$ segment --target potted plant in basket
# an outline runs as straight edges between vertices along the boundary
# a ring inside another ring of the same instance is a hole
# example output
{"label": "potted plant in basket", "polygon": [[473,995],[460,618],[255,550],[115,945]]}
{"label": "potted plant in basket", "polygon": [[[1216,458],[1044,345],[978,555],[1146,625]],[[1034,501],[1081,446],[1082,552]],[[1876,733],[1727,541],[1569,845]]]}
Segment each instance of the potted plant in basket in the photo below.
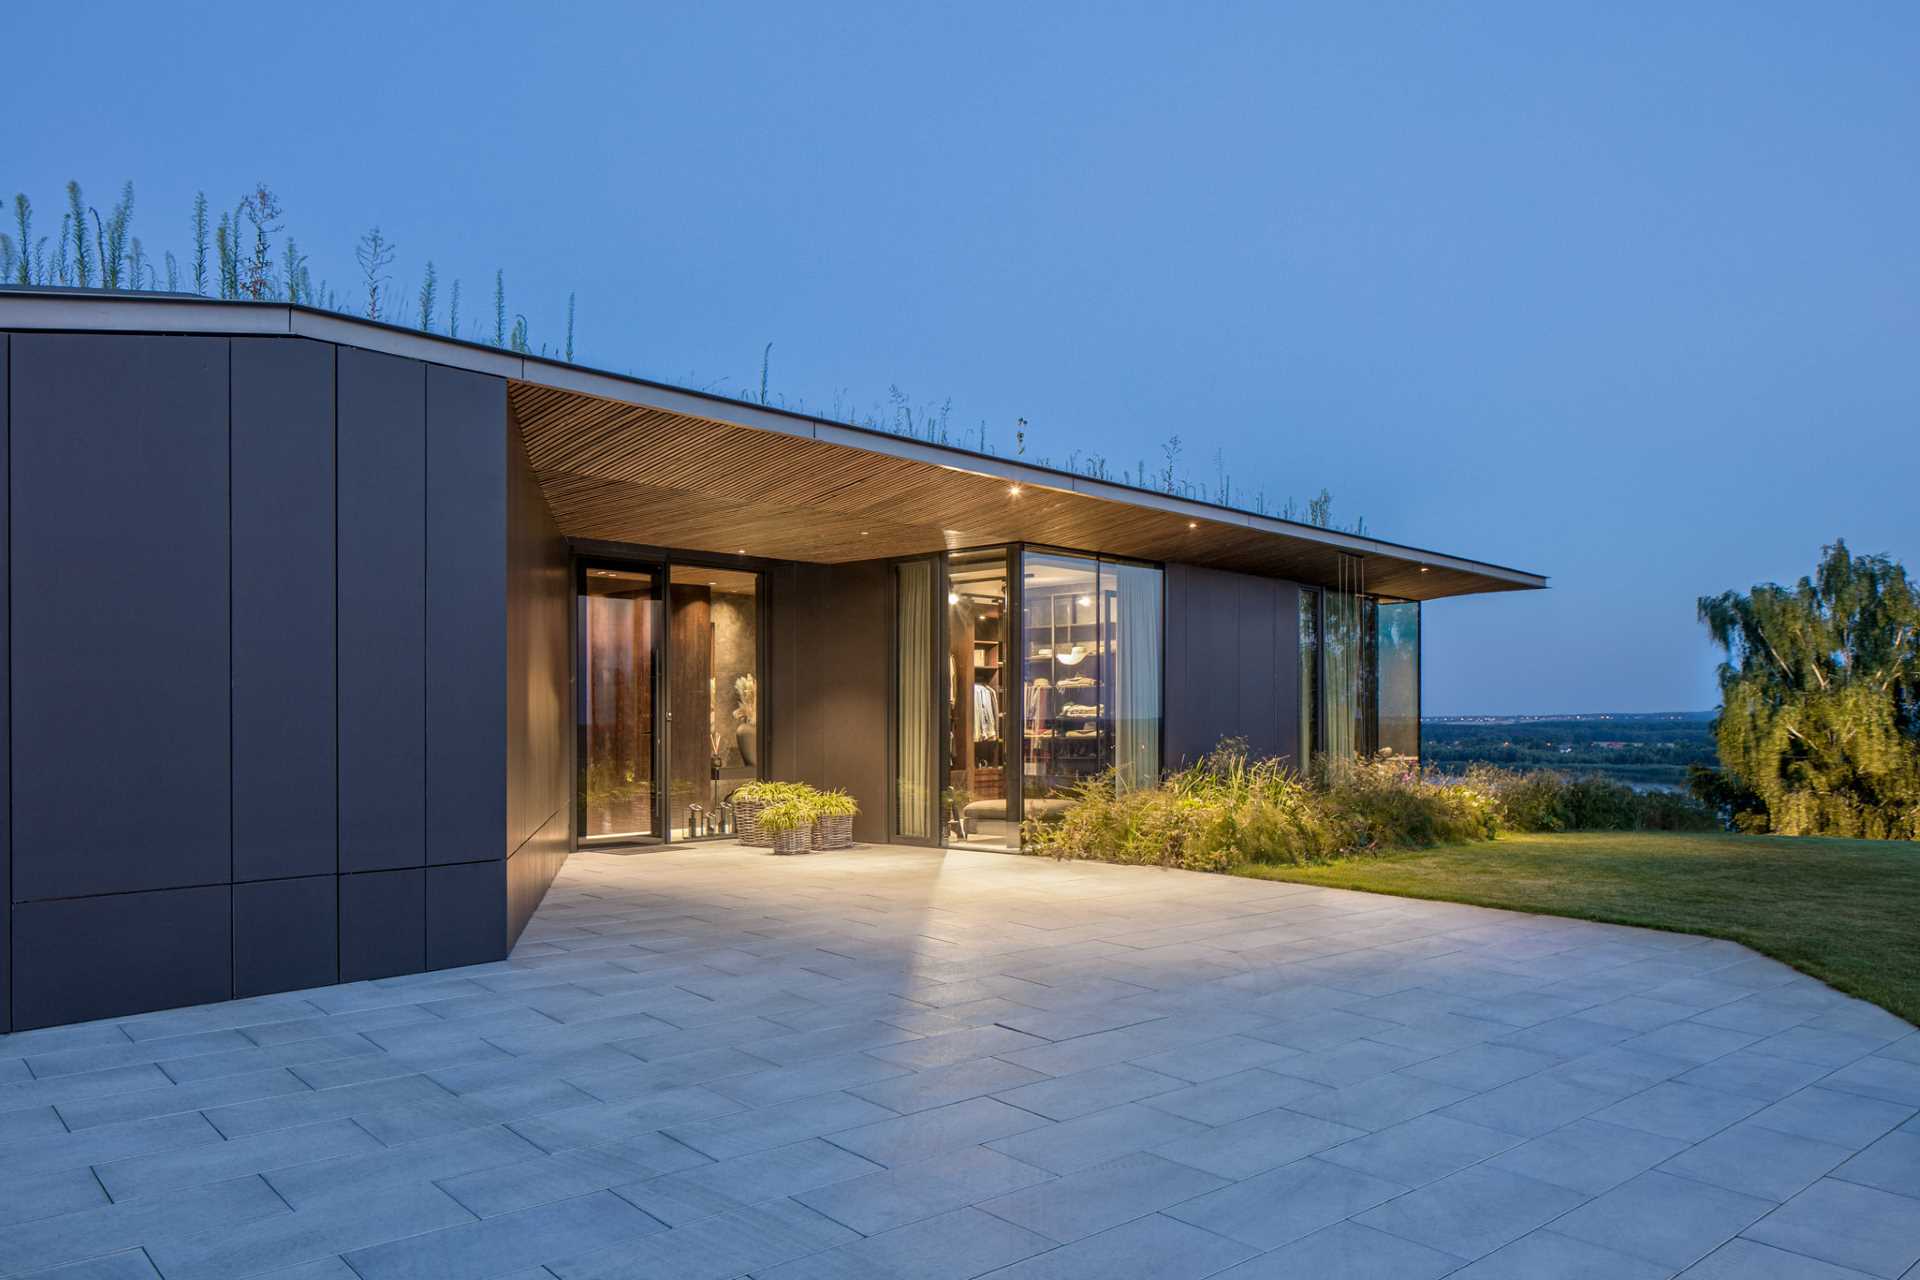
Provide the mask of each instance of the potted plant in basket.
{"label": "potted plant in basket", "polygon": [[858,802],[844,790],[835,790],[816,794],[812,803],[815,819],[812,835],[812,849],[823,850],[850,848],[853,843],[852,825],[854,817],[860,812]]}
{"label": "potted plant in basket", "polygon": [[815,816],[813,803],[807,798],[796,796],[767,804],[758,810],[757,819],[763,845],[771,848],[775,854],[797,854],[807,852],[811,846]]}
{"label": "potted plant in basket", "polygon": [[770,847],[770,842],[760,829],[758,815],[767,806],[789,800],[805,799],[815,793],[812,788],[800,783],[772,781],[751,781],[736,789],[728,799],[733,806],[735,831],[741,842],[754,847]]}

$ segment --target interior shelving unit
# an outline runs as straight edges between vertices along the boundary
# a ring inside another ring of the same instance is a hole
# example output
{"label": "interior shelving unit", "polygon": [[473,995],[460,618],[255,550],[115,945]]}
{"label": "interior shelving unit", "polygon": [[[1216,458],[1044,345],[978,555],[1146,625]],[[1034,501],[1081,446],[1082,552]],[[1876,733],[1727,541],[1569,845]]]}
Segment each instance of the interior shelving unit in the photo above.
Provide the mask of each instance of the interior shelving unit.
{"label": "interior shelving unit", "polygon": [[1024,773],[1031,778],[1051,778],[1058,787],[1098,774],[1111,757],[1112,718],[1108,704],[1105,628],[1100,624],[1105,595],[1090,593],[1084,586],[1028,595],[1023,608],[1023,622],[1027,705],[1023,752]]}

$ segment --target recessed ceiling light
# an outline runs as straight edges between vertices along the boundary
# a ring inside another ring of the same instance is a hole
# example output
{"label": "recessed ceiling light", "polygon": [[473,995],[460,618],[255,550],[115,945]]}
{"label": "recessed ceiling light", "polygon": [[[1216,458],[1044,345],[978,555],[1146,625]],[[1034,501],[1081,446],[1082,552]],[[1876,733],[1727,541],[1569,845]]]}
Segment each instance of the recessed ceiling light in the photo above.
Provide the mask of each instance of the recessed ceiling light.
{"label": "recessed ceiling light", "polygon": [[1199,524],[1195,521],[1190,521],[1188,525],[1189,529],[1197,529]]}
{"label": "recessed ceiling light", "polygon": [[1424,573],[1429,572],[1429,567],[1424,565],[1419,567],[1419,572]]}
{"label": "recessed ceiling light", "polygon": [[869,530],[860,530],[860,536],[869,536]]}
{"label": "recessed ceiling light", "polygon": [[1021,495],[1021,486],[1017,484],[1011,484],[1008,490],[1011,495],[1016,497]]}

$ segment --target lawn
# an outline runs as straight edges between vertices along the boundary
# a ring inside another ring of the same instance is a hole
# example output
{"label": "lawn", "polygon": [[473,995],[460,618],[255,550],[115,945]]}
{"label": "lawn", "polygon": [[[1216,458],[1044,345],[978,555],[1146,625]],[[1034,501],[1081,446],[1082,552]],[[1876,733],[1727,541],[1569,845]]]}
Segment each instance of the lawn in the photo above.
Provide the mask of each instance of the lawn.
{"label": "lawn", "polygon": [[1240,874],[1396,895],[1460,902],[1707,935],[1737,941],[1915,1022],[1920,1022],[1920,843],[1716,834],[1634,833],[1572,833],[1504,836],[1496,841],[1305,867],[1247,866]]}

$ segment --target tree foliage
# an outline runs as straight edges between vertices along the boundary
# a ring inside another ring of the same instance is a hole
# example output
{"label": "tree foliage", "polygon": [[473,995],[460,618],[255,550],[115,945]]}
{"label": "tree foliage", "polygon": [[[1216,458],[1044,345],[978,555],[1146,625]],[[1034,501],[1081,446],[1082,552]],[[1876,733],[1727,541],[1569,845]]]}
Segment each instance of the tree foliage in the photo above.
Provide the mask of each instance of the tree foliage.
{"label": "tree foliage", "polygon": [[1920,593],[1902,566],[1883,555],[1854,556],[1839,540],[1825,549],[1816,573],[1791,587],[1768,584],[1699,600],[1698,615],[1727,657],[1718,670],[1723,706],[1715,727],[1722,767],[1757,798],[1764,811],[1736,815],[1744,827],[1784,833],[1920,839]]}

